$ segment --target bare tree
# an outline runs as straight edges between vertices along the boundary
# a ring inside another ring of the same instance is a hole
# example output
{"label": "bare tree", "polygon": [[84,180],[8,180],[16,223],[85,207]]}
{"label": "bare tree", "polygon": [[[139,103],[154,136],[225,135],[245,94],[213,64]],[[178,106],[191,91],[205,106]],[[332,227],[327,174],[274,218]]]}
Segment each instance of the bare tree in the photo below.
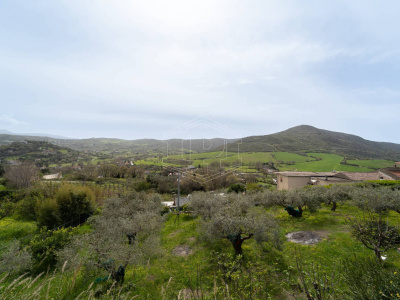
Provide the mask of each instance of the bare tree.
{"label": "bare tree", "polygon": [[5,177],[11,185],[17,188],[26,188],[30,186],[37,178],[38,180],[38,172],[37,168],[33,165],[26,163],[22,163],[20,164],[6,167]]}

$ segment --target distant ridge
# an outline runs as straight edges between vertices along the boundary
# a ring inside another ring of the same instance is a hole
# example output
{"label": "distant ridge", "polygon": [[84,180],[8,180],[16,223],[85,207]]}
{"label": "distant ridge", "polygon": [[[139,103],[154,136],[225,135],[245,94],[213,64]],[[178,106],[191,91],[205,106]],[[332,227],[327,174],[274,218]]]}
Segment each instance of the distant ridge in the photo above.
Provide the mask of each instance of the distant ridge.
{"label": "distant ridge", "polygon": [[[338,154],[344,156],[349,159],[385,159],[389,160],[400,161],[400,144],[369,141],[355,135],[319,129],[315,127],[307,125],[300,125],[274,134],[258,136],[251,136],[240,139],[239,152],[273,152],[277,151],[286,152],[317,152]],[[2,134],[3,130],[0,133],[0,145],[8,145],[15,141],[31,140],[44,141],[63,147],[67,147],[79,151],[122,151],[127,150],[142,153],[166,153],[167,146],[172,151],[167,154],[178,154],[182,152],[198,152],[219,151],[223,149],[224,143],[228,143],[228,151],[232,151],[237,152],[238,146],[235,139],[230,139],[218,138],[207,140],[211,142],[210,147],[204,147],[202,139],[190,140],[192,141],[176,139],[165,141],[153,139],[124,140],[120,139],[108,138],[74,139],[66,139],[38,136],[26,136],[10,134]]]}
{"label": "distant ridge", "polygon": [[[271,152],[275,151],[290,152],[320,152],[338,154],[349,158],[370,159],[377,159],[400,160],[400,145],[392,143],[369,141],[355,135],[319,129],[315,127],[307,125],[300,125],[274,134],[259,136],[252,136],[243,138],[240,147],[240,152]],[[229,144],[228,149],[237,149],[237,145],[233,144]]]}
{"label": "distant ridge", "polygon": [[0,134],[15,135],[22,136],[26,136],[43,137],[47,137],[61,139],[70,139],[67,137],[43,133],[14,133],[7,130],[1,129],[0,130]]}

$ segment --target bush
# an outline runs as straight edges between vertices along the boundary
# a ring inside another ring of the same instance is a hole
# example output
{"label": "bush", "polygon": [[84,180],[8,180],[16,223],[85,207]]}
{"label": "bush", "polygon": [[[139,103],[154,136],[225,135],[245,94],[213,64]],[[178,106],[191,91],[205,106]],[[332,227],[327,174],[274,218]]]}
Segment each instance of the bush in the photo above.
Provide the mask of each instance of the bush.
{"label": "bush", "polygon": [[37,215],[37,222],[39,227],[46,227],[50,229],[56,228],[61,222],[60,223],[60,218],[58,210],[58,206],[56,200],[51,198],[45,200],[39,205]]}
{"label": "bush", "polygon": [[31,261],[31,256],[26,249],[21,247],[20,242],[21,241],[15,240],[10,243],[5,251],[1,253],[0,258],[0,274],[4,272],[10,273],[12,275],[20,273],[30,269],[32,265]]}
{"label": "bush", "polygon": [[29,221],[36,221],[37,219],[38,208],[40,203],[42,200],[43,196],[40,196],[32,193],[17,203],[17,214],[22,218]]}
{"label": "bush", "polygon": [[86,221],[87,218],[94,212],[95,208],[95,197],[93,191],[88,187],[76,187],[66,186],[60,188],[55,197],[58,207],[58,211],[60,220],[64,226],[76,226]]}
{"label": "bush", "polygon": [[246,191],[249,193],[256,193],[261,192],[263,191],[263,187],[260,185],[256,183],[247,183],[246,186]]}
{"label": "bush", "polygon": [[138,192],[144,191],[148,191],[151,187],[151,183],[150,183],[146,181],[141,181],[137,183],[136,182],[135,189]]}
{"label": "bush", "polygon": [[38,211],[37,222],[40,227],[45,226],[50,229],[61,226],[65,227],[72,226],[76,226],[86,221],[89,216],[92,215],[95,210],[95,195],[89,187],[76,187],[67,185],[60,188],[55,195],[55,199],[50,198],[43,201],[39,206]]}
{"label": "bush", "polygon": [[71,229],[66,229],[62,228],[58,230],[51,231],[43,228],[38,235],[37,235],[30,241],[29,245],[30,251],[32,255],[33,261],[33,272],[39,273],[47,270],[54,267],[57,262],[58,251],[64,248],[64,246],[68,244],[72,237],[73,233]]}
{"label": "bush", "polygon": [[233,192],[237,193],[244,192],[245,190],[245,186],[242,184],[232,184],[228,189],[227,193],[228,192],[229,193]]}

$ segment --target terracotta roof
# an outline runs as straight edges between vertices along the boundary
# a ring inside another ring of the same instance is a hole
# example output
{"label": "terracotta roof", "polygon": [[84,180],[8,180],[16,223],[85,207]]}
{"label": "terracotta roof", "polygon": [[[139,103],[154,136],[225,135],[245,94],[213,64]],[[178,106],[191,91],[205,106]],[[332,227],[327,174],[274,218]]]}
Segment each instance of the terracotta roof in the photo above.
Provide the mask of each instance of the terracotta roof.
{"label": "terracotta roof", "polygon": [[400,169],[398,168],[385,168],[380,170],[381,174],[385,174],[384,179],[393,180],[400,180]]}
{"label": "terracotta roof", "polygon": [[374,172],[341,172],[341,174],[345,175],[349,180],[356,181],[376,180],[380,180],[380,172],[376,171]]}

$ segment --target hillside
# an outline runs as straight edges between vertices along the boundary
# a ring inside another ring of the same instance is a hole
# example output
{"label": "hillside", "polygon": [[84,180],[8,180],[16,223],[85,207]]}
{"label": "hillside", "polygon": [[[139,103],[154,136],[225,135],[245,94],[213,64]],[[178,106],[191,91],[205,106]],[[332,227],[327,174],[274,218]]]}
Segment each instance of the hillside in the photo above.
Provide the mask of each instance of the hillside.
{"label": "hillside", "polygon": [[[375,159],[400,160],[400,144],[380,142],[373,142],[354,135],[320,129],[306,125],[300,125],[284,131],[273,134],[261,136],[252,136],[243,138],[240,147],[240,152],[272,152],[276,151],[285,152],[318,152],[342,155],[348,158],[363,159]],[[229,150],[237,149],[237,144],[233,143],[228,145]]]}
{"label": "hillside", "polygon": [[9,145],[13,142],[32,141],[45,141],[61,147],[66,147],[78,151],[89,151],[93,152],[112,151],[128,151],[142,153],[150,152],[161,153],[167,153],[167,147],[170,155],[172,153],[177,154],[182,152],[183,148],[185,153],[191,151],[196,152],[203,152],[215,149],[222,146],[226,143],[231,143],[235,141],[231,139],[216,138],[208,140],[198,139],[189,140],[173,139],[165,141],[154,139],[122,140],[124,139],[106,138],[74,139],[57,139],[48,137],[34,136],[28,136],[5,134],[0,134],[0,145]]}
{"label": "hillside", "polygon": [[[261,136],[252,136],[241,139],[239,147],[240,152],[290,152],[294,153],[309,152],[330,153],[340,155],[350,159],[381,159],[395,161],[400,161],[400,145],[392,143],[370,141],[354,135],[320,129],[306,125],[301,125],[284,131],[273,134]],[[66,147],[77,151],[104,152],[108,151],[138,153],[167,154],[167,146],[168,148],[168,154],[173,154],[188,153],[206,152],[213,151],[220,151],[224,148],[224,144],[228,142],[228,151],[237,152],[238,146],[235,140],[229,140],[221,138],[216,138],[208,140],[197,139],[191,140],[186,140],[174,139],[165,141],[154,139],[149,139],[127,140],[107,138],[73,139],[58,139],[47,137],[0,134],[0,145],[9,145],[13,142],[30,141],[45,141],[61,147]]]}
{"label": "hillside", "polygon": [[44,165],[68,163],[80,159],[87,155],[74,150],[68,148],[62,147],[57,146],[47,142],[41,141],[22,141],[20,142],[14,142],[9,145],[5,146],[0,146],[0,161],[6,161],[15,160],[31,162],[35,162],[36,164],[44,166]]}

